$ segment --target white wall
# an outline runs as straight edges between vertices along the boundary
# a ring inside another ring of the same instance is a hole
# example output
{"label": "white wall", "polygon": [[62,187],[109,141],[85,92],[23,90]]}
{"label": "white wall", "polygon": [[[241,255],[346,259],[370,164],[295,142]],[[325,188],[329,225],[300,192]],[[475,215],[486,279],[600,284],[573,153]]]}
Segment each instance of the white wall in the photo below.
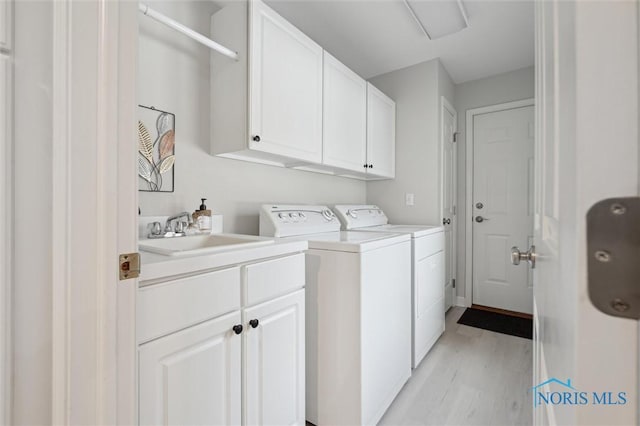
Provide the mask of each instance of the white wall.
{"label": "white wall", "polygon": [[14,231],[13,328],[13,425],[51,424],[52,342],[51,320],[52,316],[52,285],[51,268],[52,244],[50,214],[52,207],[51,185],[52,175],[51,157],[52,153],[52,45],[51,41],[53,19],[51,2],[15,2],[15,78],[14,181],[16,187],[14,205]]}
{"label": "white wall", "polygon": [[[457,206],[458,215],[457,220],[458,231],[457,242],[457,282],[463,284],[466,278],[465,267],[466,251],[466,238],[465,234],[466,214],[466,166],[466,112],[470,109],[534,97],[534,66],[478,80],[461,83],[455,87],[455,105],[458,115],[458,133],[459,131],[457,174],[458,183]],[[457,296],[465,296],[465,285],[457,285]]]}
{"label": "white wall", "polygon": [[[254,234],[258,232],[258,209],[262,203],[365,203],[366,189],[364,182],[350,179],[256,164],[211,156],[209,152],[210,139],[209,132],[209,64],[210,50],[140,14],[138,103],[176,113],[176,148],[175,193],[154,193],[140,192],[140,205],[143,215],[167,215],[185,210],[192,211],[199,207],[201,197],[208,199],[207,206],[216,212],[224,214],[224,231]],[[158,1],[149,3],[152,7],[204,34],[209,34],[210,17],[217,9],[212,3],[203,1],[177,2]]]}
{"label": "white wall", "polygon": [[[367,182],[367,202],[378,205],[387,213],[391,222],[411,224],[439,224],[441,219],[440,198],[440,148],[439,144],[440,102],[440,94],[446,95],[453,103],[453,83],[440,63],[437,59],[371,78],[371,82],[390,97],[396,101],[396,176],[394,180]],[[405,193],[413,193],[415,197],[414,206],[405,206]]]}

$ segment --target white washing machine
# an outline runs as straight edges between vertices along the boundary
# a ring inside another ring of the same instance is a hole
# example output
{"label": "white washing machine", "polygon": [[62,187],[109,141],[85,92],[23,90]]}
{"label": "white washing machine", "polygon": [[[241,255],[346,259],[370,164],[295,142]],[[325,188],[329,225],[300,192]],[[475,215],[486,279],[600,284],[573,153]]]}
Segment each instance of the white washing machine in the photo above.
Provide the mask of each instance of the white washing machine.
{"label": "white washing machine", "polygon": [[411,236],[412,241],[412,367],[416,368],[444,331],[445,325],[445,283],[444,228],[440,226],[396,225],[388,224],[388,218],[381,209],[373,205],[335,205],[334,210],[341,222],[342,229],[363,231],[404,233]]}
{"label": "white washing machine", "polygon": [[340,223],[331,210],[324,206],[288,205],[264,205],[260,214],[260,235],[273,237],[306,239],[309,245],[306,260],[306,420],[317,425],[372,425],[377,423],[411,375],[411,240],[409,234],[391,233],[381,234],[353,231],[340,231]]}

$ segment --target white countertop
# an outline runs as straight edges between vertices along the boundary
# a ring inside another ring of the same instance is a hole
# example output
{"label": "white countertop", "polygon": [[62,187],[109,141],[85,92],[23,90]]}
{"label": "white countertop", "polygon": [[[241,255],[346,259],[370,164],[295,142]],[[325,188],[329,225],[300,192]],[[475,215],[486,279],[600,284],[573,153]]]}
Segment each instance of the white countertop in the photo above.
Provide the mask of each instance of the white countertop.
{"label": "white countertop", "polygon": [[249,262],[261,259],[286,255],[307,250],[308,244],[306,240],[297,240],[275,239],[274,244],[252,247],[236,247],[213,253],[180,257],[168,256],[140,251],[141,261],[141,271],[139,279],[140,286],[146,286],[160,279],[165,279],[172,276],[188,274]]}
{"label": "white countertop", "polygon": [[309,249],[325,250],[361,253],[400,243],[411,240],[410,234],[406,234],[385,232],[362,232],[358,230],[352,231],[341,231],[280,238],[275,241],[281,240],[285,241],[290,240],[304,240],[308,241]]}

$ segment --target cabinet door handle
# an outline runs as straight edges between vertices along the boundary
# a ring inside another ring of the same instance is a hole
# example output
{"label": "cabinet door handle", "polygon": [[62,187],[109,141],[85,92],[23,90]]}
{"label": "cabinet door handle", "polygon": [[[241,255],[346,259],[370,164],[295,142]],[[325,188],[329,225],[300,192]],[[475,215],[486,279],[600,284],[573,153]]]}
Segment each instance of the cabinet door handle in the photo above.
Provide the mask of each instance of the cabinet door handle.
{"label": "cabinet door handle", "polygon": [[250,326],[253,328],[257,328],[259,324],[259,320],[257,319],[253,319],[249,321]]}
{"label": "cabinet door handle", "polygon": [[243,326],[240,324],[236,325],[234,325],[232,329],[236,335],[237,335],[241,334],[243,330]]}
{"label": "cabinet door handle", "polygon": [[253,141],[258,142],[262,141],[261,140],[261,139],[259,135],[256,135],[252,137]]}
{"label": "cabinet door handle", "polygon": [[373,168],[373,165],[371,164],[370,163],[368,167],[370,168]]}
{"label": "cabinet door handle", "polygon": [[364,164],[363,167],[366,168],[369,166],[366,164]]}

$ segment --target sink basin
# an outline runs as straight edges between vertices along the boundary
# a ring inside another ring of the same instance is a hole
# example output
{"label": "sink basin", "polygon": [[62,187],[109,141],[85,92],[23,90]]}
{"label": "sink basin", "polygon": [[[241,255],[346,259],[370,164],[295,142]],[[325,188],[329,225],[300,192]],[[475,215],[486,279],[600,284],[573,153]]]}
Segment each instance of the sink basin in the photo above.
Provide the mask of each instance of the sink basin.
{"label": "sink basin", "polygon": [[210,235],[200,235],[169,238],[139,240],[139,250],[170,256],[186,256],[213,253],[230,249],[247,248],[264,245],[273,244],[274,240],[262,237],[245,235],[235,235],[214,234]]}

